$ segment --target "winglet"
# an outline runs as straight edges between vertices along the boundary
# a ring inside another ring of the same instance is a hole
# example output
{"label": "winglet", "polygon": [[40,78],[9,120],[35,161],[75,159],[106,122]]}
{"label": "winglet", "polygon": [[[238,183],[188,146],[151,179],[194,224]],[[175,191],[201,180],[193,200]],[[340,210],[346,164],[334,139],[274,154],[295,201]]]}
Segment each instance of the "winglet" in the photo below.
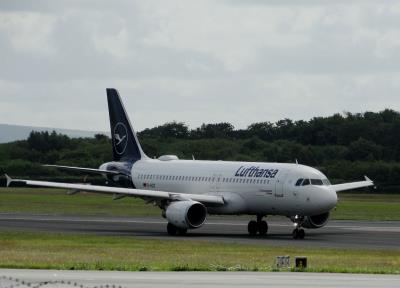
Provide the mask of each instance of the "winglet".
{"label": "winglet", "polygon": [[9,177],[6,173],[5,175],[7,182],[6,186],[7,185],[6,187],[10,187],[9,186],[13,180],[11,179],[13,178]]}
{"label": "winglet", "polygon": [[370,179],[369,179],[365,174],[364,176],[366,181],[374,182]]}

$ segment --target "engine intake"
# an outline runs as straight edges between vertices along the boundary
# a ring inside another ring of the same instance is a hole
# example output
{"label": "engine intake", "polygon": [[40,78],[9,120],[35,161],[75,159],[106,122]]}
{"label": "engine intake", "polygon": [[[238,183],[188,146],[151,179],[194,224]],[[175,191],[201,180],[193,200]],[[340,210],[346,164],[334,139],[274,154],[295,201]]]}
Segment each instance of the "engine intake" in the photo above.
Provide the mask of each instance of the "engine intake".
{"label": "engine intake", "polygon": [[172,202],[167,208],[165,214],[168,222],[180,228],[187,229],[193,229],[201,227],[204,223],[206,219],[207,213],[207,209],[202,203],[188,200],[189,201],[180,201]]}
{"label": "engine intake", "polygon": [[327,224],[330,214],[331,213],[327,212],[319,215],[309,216],[305,217],[305,219],[302,225],[303,227],[308,228],[314,229],[323,227],[324,226]]}

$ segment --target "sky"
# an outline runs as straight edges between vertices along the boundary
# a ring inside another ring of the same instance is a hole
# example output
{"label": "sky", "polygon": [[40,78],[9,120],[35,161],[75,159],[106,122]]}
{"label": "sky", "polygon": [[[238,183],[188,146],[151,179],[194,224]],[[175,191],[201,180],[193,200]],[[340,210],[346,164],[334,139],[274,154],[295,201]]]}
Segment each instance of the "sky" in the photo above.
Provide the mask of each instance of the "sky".
{"label": "sky", "polygon": [[173,121],[184,122],[191,128],[199,127],[203,123],[230,122],[237,128],[245,128],[252,123],[288,118],[296,120],[347,112],[381,111],[386,108],[400,110],[400,1],[287,0],[263,1],[222,0],[182,1],[171,0],[119,1],[36,0],[32,1],[1,0],[0,8],[0,123],[101,131],[107,131],[109,127],[105,88],[110,87],[118,88],[134,127],[138,131]]}

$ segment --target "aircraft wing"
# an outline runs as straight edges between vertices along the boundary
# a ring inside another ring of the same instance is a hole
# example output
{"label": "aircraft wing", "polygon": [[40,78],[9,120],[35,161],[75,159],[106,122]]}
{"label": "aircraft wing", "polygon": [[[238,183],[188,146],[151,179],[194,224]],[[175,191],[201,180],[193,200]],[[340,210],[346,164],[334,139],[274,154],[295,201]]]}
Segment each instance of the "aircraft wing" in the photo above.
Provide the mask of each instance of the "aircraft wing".
{"label": "aircraft wing", "polygon": [[56,165],[51,165],[47,164],[42,166],[47,167],[49,167],[67,170],[90,173],[101,174],[118,175],[122,174],[121,173],[117,171],[113,171],[98,169],[89,168],[77,167],[68,166]]}
{"label": "aircraft wing", "polygon": [[15,179],[11,179],[8,175],[6,175],[7,181],[7,186],[14,182],[22,183],[28,186],[35,186],[44,187],[59,188],[70,189],[76,191],[85,191],[97,193],[110,194],[118,197],[121,196],[130,196],[146,198],[160,199],[164,199],[174,201],[178,201],[191,200],[200,202],[204,204],[223,205],[224,201],[223,197],[219,196],[199,194],[189,194],[160,191],[126,188],[100,186],[81,184],[59,183],[55,182],[39,181]]}
{"label": "aircraft wing", "polygon": [[333,187],[336,191],[337,192],[354,189],[359,188],[372,186],[374,185],[373,181],[366,176],[363,177],[365,177],[365,181],[360,181],[356,182],[346,183],[333,185],[330,187]]}

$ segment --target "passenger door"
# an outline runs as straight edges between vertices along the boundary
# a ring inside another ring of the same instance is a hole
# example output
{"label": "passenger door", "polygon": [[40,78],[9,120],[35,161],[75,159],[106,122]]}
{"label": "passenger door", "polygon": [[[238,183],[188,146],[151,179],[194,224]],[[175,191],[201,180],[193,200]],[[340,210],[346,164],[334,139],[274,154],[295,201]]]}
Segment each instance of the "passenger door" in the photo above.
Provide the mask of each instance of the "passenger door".
{"label": "passenger door", "polygon": [[218,173],[214,173],[211,175],[210,192],[212,192],[216,193],[220,192],[220,187],[222,179],[222,174]]}
{"label": "passenger door", "polygon": [[285,183],[288,176],[288,172],[286,171],[282,171],[284,172],[280,175],[278,175],[278,177],[275,182],[275,194],[274,192],[275,198],[284,198],[285,196]]}

